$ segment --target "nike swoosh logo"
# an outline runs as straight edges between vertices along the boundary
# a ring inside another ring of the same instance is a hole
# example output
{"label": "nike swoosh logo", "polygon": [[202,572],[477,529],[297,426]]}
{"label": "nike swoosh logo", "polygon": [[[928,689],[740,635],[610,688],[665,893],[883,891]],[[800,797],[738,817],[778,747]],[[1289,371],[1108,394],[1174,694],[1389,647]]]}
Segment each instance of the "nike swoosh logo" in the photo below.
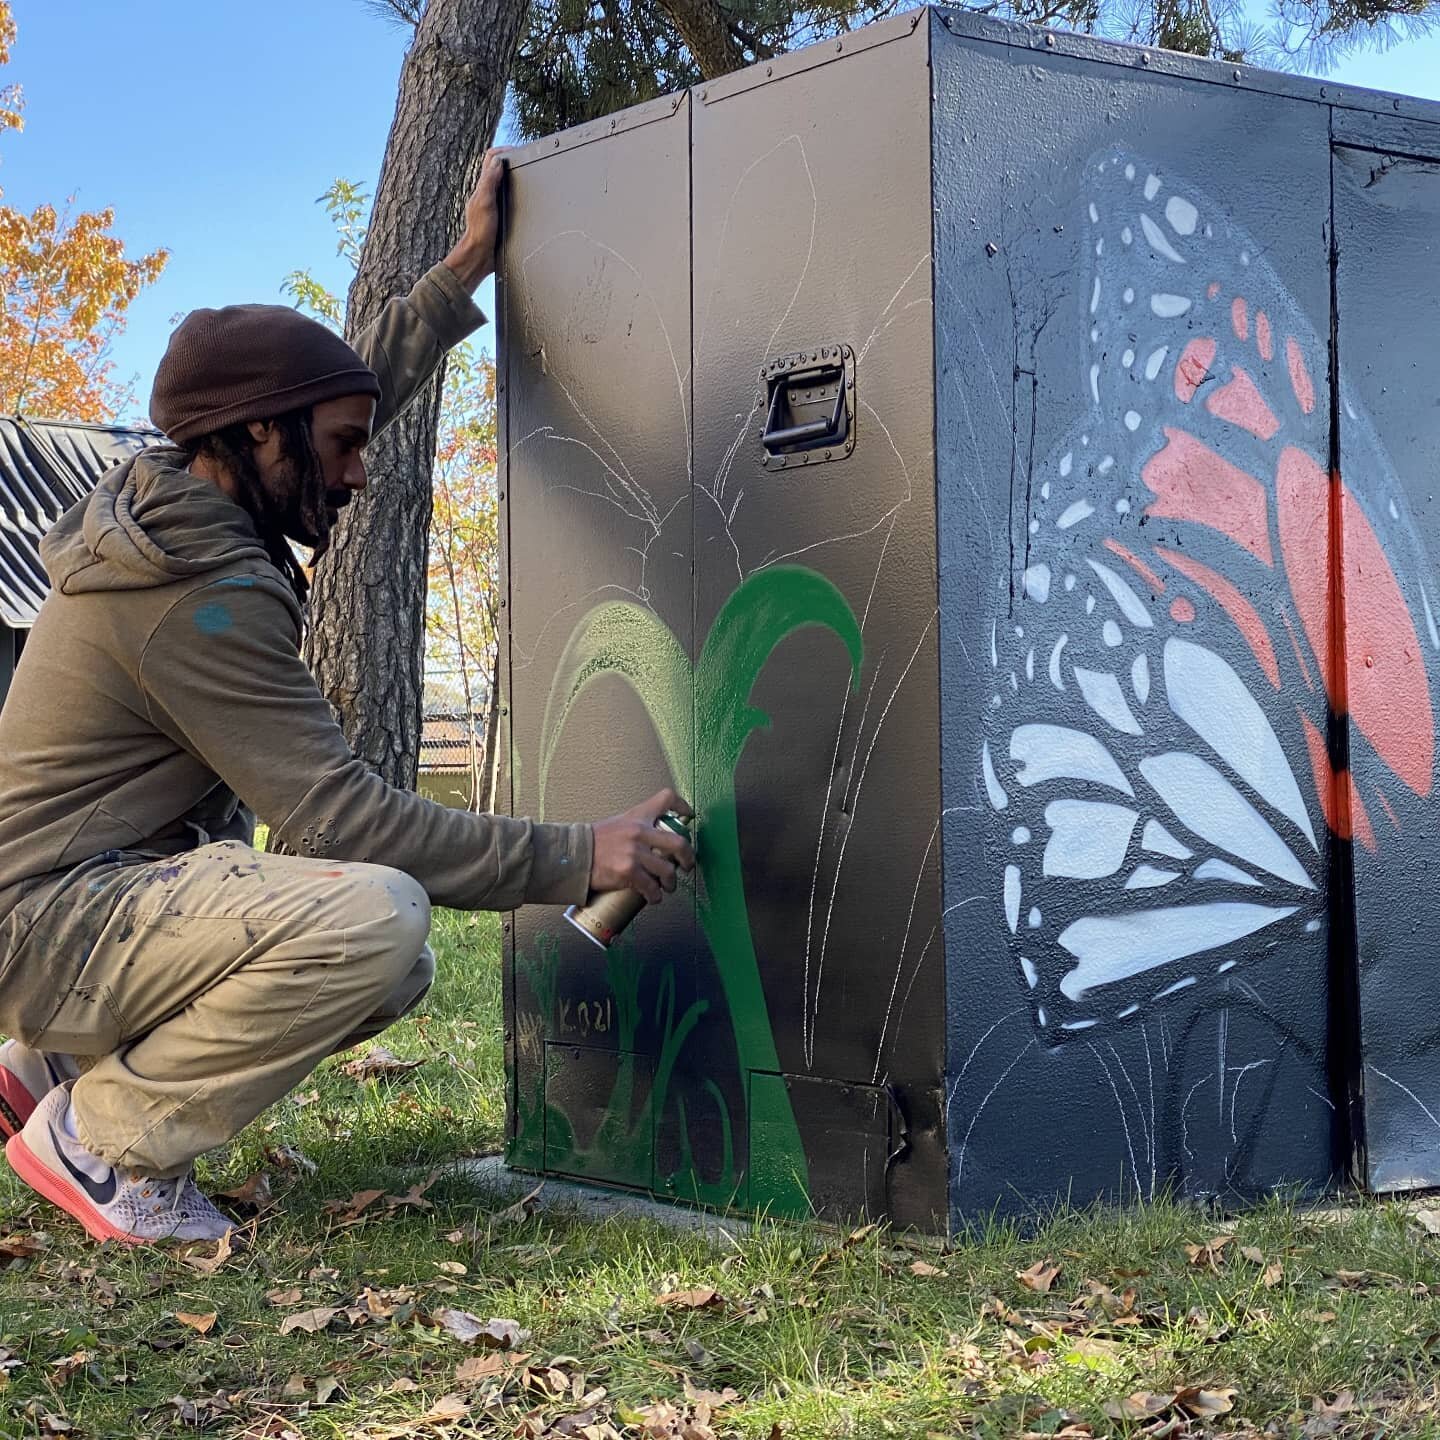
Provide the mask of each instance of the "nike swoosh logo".
{"label": "nike swoosh logo", "polygon": [[113,1169],[109,1172],[103,1182],[98,1182],[71,1163],[63,1150],[57,1145],[56,1152],[68,1172],[82,1187],[94,1203],[99,1206],[107,1205],[114,1199],[117,1185]]}

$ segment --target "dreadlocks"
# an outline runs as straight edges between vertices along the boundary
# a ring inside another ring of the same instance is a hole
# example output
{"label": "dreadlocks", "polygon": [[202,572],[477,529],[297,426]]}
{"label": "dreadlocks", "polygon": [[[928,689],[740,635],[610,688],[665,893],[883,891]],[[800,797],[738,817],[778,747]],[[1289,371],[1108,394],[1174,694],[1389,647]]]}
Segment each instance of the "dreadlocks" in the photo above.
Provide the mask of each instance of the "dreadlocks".
{"label": "dreadlocks", "polygon": [[311,566],[329,549],[330,527],[322,465],[314,447],[311,425],[312,413],[309,408],[280,415],[272,421],[278,430],[284,457],[298,468],[298,495],[288,509],[265,490],[254,457],[254,441],[246,423],[238,423],[198,438],[185,447],[187,465],[201,456],[223,467],[235,480],[238,501],[252,518],[272,563],[289,581],[302,607],[308,601],[309,580],[286,535],[286,521],[298,520],[304,533],[315,538]]}

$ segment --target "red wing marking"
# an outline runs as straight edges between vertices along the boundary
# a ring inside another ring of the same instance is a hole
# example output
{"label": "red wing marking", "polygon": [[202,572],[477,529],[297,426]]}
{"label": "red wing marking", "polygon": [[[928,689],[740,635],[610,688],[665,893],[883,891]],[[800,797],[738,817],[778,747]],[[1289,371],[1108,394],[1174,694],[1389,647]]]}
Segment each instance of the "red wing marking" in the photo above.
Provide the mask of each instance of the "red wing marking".
{"label": "red wing marking", "polygon": [[1273,688],[1280,689],[1279,667],[1270,638],[1258,613],[1238,588],[1219,574],[1190,557],[1156,547],[1155,553],[1210,594],[1221,606],[1244,638]]}
{"label": "red wing marking", "polygon": [[1190,403],[1200,386],[1207,377],[1217,349],[1216,340],[1208,337],[1196,337],[1189,341],[1177,363],[1174,376],[1174,393],[1182,403]]}
{"label": "red wing marking", "polygon": [[1427,672],[1414,622],[1381,545],[1358,503],[1337,476],[1342,538],[1336,568],[1342,590],[1344,678],[1339,684],[1330,642],[1328,571],[1330,563],[1330,480],[1314,459],[1291,447],[1281,453],[1276,484],[1280,544],[1291,591],[1333,708],[1349,714],[1389,769],[1419,796],[1429,795],[1433,782],[1435,735]]}
{"label": "red wing marking", "polygon": [[1378,852],[1378,847],[1368,814],[1349,770],[1335,771],[1331,766],[1324,738],[1309,717],[1301,712],[1317,796],[1327,823],[1334,834],[1343,839],[1358,839],[1370,853]]}
{"label": "red wing marking", "polygon": [[1166,443],[1143,467],[1142,478],[1157,498],[1146,510],[1148,516],[1186,520],[1220,531],[1269,566],[1273,561],[1268,526],[1268,508],[1265,488],[1257,479],[1226,460],[1186,431],[1165,427]]}
{"label": "red wing marking", "polygon": [[1246,430],[1263,441],[1270,441],[1280,429],[1280,423],[1264,400],[1248,373],[1238,366],[1232,368],[1230,381],[1210,395],[1206,403],[1207,410],[1216,417]]}
{"label": "red wing marking", "polygon": [[1154,592],[1162,592],[1165,588],[1165,581],[1152,569],[1117,541],[1108,536],[1103,542],[1104,546],[1130,566],[1144,579]]}
{"label": "red wing marking", "polygon": [[1292,386],[1297,400],[1303,412],[1308,415],[1313,412],[1315,405],[1315,390],[1299,344],[1293,337],[1288,337],[1286,342],[1287,360]]}

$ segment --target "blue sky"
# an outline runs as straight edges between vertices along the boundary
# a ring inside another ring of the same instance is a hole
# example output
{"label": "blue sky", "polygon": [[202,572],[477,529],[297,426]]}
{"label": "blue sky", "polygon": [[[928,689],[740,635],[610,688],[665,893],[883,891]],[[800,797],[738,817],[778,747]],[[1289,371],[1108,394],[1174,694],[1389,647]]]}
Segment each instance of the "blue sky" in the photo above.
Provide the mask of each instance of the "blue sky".
{"label": "blue sky", "polygon": [[[175,316],[197,306],[281,298],[279,286],[291,269],[308,266],[336,290],[348,283],[327,218],[314,201],[338,175],[373,185],[388,132],[406,34],[373,16],[355,0],[11,0],[20,34],[8,76],[24,85],[27,129],[0,139],[0,183],[8,203],[24,208],[73,195],[81,208],[115,207],[117,231],[135,252],[165,245],[173,254],[162,280],[132,306],[130,327],[114,348],[118,376],[137,376],[140,409]],[[1440,36],[1348,62],[1333,75],[1338,81],[1440,98]]]}

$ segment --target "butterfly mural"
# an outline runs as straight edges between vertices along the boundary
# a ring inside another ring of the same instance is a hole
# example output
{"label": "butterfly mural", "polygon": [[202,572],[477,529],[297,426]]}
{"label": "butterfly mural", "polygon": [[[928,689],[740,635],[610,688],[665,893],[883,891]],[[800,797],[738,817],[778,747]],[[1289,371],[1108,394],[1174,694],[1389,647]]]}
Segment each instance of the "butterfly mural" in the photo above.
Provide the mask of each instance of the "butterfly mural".
{"label": "butterfly mural", "polygon": [[[1228,219],[1223,205],[1129,153],[1109,151],[1087,162],[1082,202],[1090,271],[1075,302],[1085,307],[1084,412],[1037,470],[1013,604],[992,623],[979,767],[990,816],[988,854],[1021,990],[1047,1043],[1143,1015],[1170,997],[1261,964],[1276,948],[1327,944],[1332,839],[1353,843],[1378,860],[1432,800],[1435,760],[1434,655],[1440,644],[1418,531],[1378,436],[1341,384],[1331,405],[1328,337],[1319,337],[1257,246]],[[1337,427],[1343,427],[1350,474],[1331,474]]]}

